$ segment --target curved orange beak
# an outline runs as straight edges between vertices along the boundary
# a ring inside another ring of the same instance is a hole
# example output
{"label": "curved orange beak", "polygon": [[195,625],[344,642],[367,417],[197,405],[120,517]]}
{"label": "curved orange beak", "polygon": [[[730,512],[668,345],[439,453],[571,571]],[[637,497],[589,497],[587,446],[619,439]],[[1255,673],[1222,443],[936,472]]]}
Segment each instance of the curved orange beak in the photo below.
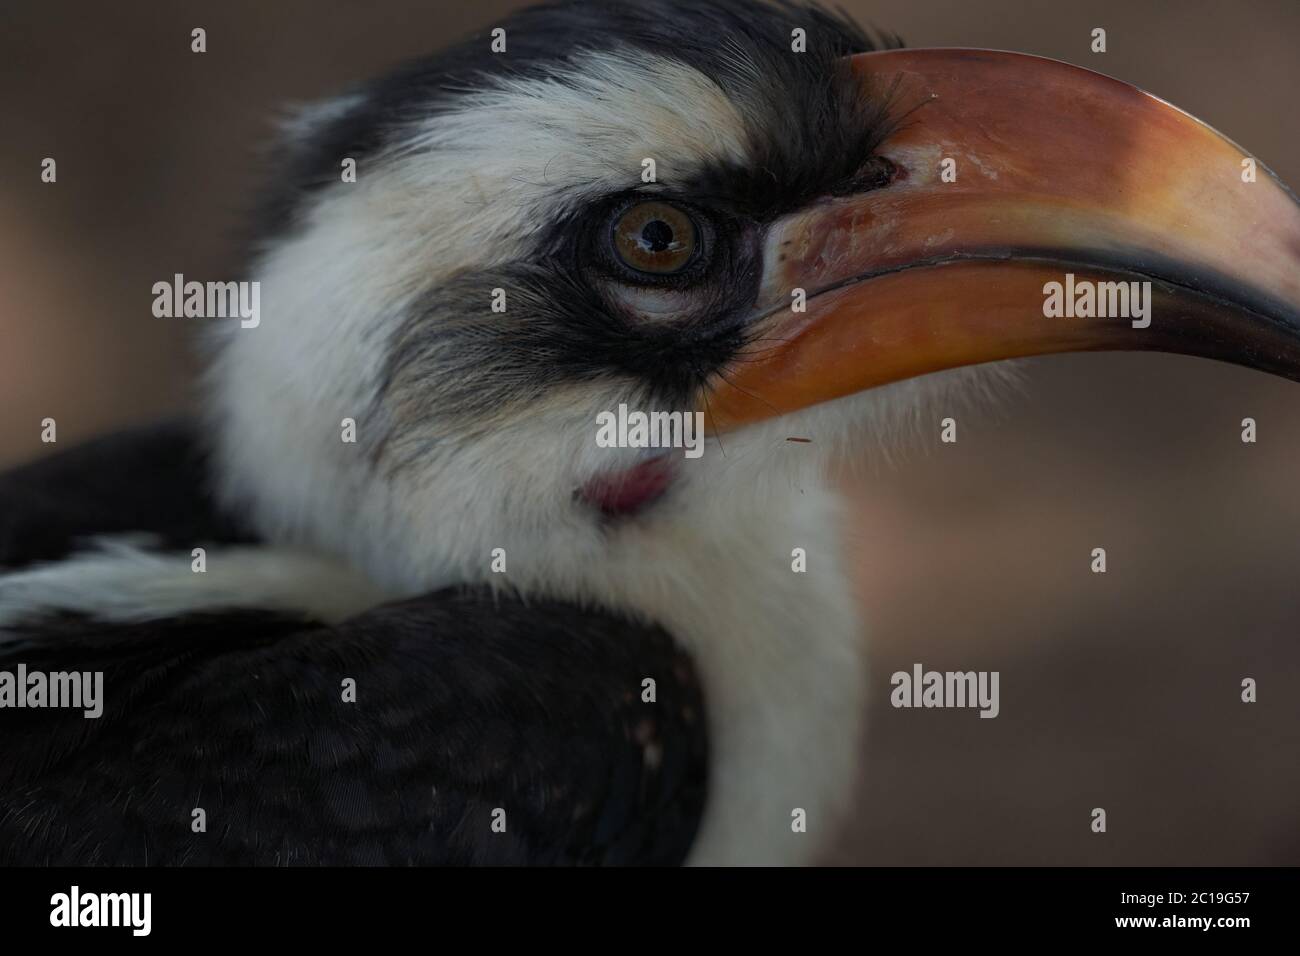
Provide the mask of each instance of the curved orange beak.
{"label": "curved orange beak", "polygon": [[1013,53],[944,49],[887,51],[856,56],[852,66],[870,91],[893,88],[901,107],[915,107],[878,152],[896,166],[892,183],[859,195],[827,200],[773,223],[766,241],[764,279],[751,349],[710,386],[700,405],[712,430],[722,431],[908,377],[964,365],[1046,353],[1110,349],[1169,351],[1220,359],[1300,380],[1300,203],[1262,164],[1212,129],[1174,107],[1123,82],[1063,63]]}

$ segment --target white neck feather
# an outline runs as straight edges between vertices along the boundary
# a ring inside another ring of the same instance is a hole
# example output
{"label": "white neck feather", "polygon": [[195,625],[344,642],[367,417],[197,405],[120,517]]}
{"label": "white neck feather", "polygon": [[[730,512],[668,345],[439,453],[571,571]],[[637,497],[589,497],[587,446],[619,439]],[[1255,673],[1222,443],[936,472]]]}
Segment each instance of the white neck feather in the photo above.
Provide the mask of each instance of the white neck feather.
{"label": "white neck feather", "polygon": [[[690,861],[697,864],[805,863],[814,860],[835,832],[854,780],[865,710],[865,645],[836,528],[843,527],[837,496],[811,483],[767,496],[701,500],[698,508],[674,509],[650,528],[629,527],[612,545],[610,559],[590,582],[593,597],[638,611],[662,624],[694,658],[703,680],[710,727],[711,775],[707,811]],[[794,547],[807,552],[807,572],[792,571]],[[795,809],[806,813],[807,832],[793,831]]]}

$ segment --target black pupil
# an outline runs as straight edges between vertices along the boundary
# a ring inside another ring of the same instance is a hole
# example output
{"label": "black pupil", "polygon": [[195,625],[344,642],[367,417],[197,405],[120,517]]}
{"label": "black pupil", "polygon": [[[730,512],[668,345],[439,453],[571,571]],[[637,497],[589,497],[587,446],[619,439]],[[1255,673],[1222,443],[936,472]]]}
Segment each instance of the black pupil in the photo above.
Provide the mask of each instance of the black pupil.
{"label": "black pupil", "polygon": [[669,249],[672,244],[674,234],[671,226],[662,220],[652,220],[643,227],[641,238],[645,248],[654,253],[659,253]]}

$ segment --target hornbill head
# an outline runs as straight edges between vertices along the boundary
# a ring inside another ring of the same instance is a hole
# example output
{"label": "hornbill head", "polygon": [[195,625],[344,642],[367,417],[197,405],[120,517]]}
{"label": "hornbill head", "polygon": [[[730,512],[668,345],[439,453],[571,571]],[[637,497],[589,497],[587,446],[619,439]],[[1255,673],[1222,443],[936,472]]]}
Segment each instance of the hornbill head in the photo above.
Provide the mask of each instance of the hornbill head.
{"label": "hornbill head", "polygon": [[[337,552],[395,594],[470,581],[618,606],[659,620],[700,658],[718,762],[713,800],[732,814],[704,829],[699,859],[751,859],[789,830],[790,807],[819,804],[800,787],[842,791],[861,705],[856,616],[842,570],[835,503],[819,476],[831,455],[916,414],[917,403],[968,389],[996,360],[1072,349],[1155,349],[1209,356],[1295,377],[1300,373],[1300,206],[1262,165],[1243,178],[1250,155],[1188,115],[1121,82],[1062,63],[1007,52],[887,49],[841,18],[802,4],[656,0],[638,5],[567,2],[527,11],[501,24],[503,51],[488,34],[305,112],[290,125],[284,176],[270,203],[255,277],[262,282],[260,327],[222,332],[209,365],[210,403],[223,493],[271,538]],[[623,406],[641,411],[702,412],[711,439],[699,460],[673,450],[599,447],[597,416]],[[791,549],[804,547],[816,572],[791,574]],[[719,787],[746,765],[757,769],[721,797]],[[1049,315],[1053,282],[1070,301]],[[342,420],[355,421],[356,443],[339,440]],[[1091,310],[1072,294],[1095,282]],[[355,183],[339,175],[347,159],[356,161]]]}

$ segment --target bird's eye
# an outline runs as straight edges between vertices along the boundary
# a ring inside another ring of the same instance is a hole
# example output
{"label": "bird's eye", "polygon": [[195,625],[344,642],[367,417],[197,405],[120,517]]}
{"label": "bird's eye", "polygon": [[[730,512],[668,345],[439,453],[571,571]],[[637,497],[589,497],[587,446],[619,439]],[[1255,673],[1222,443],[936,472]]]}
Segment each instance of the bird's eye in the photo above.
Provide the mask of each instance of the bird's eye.
{"label": "bird's eye", "polygon": [[695,260],[700,246],[699,230],[693,218],[680,207],[661,201],[647,201],[634,204],[617,214],[612,225],[611,241],[614,252],[621,263],[632,270],[652,276],[667,276],[682,272]]}

